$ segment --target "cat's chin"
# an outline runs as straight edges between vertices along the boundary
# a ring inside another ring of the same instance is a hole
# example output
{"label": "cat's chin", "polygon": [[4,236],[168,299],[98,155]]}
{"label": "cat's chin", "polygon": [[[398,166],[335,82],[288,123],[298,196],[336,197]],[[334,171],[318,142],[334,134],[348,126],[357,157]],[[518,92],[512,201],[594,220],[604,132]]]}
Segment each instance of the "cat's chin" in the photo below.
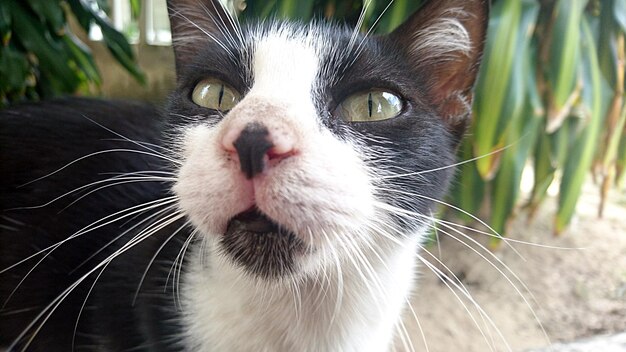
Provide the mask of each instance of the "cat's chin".
{"label": "cat's chin", "polygon": [[230,258],[238,265],[251,274],[263,278],[277,278],[292,274],[296,271],[298,258],[310,251],[309,247],[296,235],[271,219],[265,214],[253,207],[233,217],[228,223],[226,230],[220,240],[220,245],[224,255]]}

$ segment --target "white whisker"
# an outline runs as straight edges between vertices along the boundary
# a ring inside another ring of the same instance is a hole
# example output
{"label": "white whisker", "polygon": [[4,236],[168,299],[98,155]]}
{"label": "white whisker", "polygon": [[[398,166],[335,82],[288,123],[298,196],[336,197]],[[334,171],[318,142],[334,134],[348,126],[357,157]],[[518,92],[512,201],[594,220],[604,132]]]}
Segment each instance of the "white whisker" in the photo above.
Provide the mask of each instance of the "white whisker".
{"label": "white whisker", "polygon": [[149,270],[153,264],[156,258],[166,245],[183,229],[188,226],[191,222],[187,221],[178,228],[161,244],[152,257],[149,261],[147,266],[142,275],[133,299],[133,307],[135,304],[138,296],[143,283]]}
{"label": "white whisker", "polygon": [[[155,153],[137,150],[122,148],[116,148],[94,152],[87,155],[81,157],[70,162],[58,169],[52,172],[40,177],[18,186],[18,188],[21,188],[56,174],[61,171],[76,163],[88,158],[95,156],[109,153],[124,152],[141,154],[145,155],[152,156],[170,161],[178,165],[180,162],[165,157]],[[21,209],[20,207],[15,209]]]}

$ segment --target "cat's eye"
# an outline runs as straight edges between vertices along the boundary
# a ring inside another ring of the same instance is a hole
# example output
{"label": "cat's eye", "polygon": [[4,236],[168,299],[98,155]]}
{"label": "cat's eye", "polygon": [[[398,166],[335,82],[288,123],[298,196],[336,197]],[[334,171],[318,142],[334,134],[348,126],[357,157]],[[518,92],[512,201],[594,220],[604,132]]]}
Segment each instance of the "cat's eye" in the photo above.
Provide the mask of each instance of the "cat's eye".
{"label": "cat's eye", "polygon": [[211,109],[222,111],[227,111],[233,108],[239,101],[241,97],[237,91],[220,80],[213,78],[205,79],[199,82],[195,87],[192,94],[192,101],[197,105]]}
{"label": "cat's eye", "polygon": [[398,116],[401,112],[403,107],[403,103],[401,98],[394,94],[386,91],[378,90],[372,90],[359,93],[350,96],[339,105],[339,113],[341,118],[349,122],[366,122],[386,120]]}

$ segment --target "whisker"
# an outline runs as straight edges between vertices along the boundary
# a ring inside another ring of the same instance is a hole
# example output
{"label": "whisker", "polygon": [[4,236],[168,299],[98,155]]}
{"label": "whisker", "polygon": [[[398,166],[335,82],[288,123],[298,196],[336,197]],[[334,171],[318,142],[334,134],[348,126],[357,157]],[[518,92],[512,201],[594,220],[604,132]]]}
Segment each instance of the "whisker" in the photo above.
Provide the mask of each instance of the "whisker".
{"label": "whisker", "polygon": [[186,255],[188,247],[195,237],[199,232],[195,229],[188,237],[184,243],[180,253],[179,254],[180,258],[178,268],[178,275],[172,280],[176,282],[175,288],[174,292],[176,292],[176,298],[179,307],[183,307],[182,306],[180,295],[180,281],[184,259]]}
{"label": "whisker", "polygon": [[125,152],[141,154],[145,155],[152,156],[170,161],[176,164],[180,164],[180,162],[160,155],[149,152],[138,150],[122,148],[116,148],[94,152],[78,158],[70,162],[58,169],[52,172],[23,184],[18,186],[17,188],[21,188],[56,174],[61,171],[76,163],[91,157],[108,153]]}
{"label": "whisker", "polygon": [[189,226],[190,222],[187,221],[173,232],[159,247],[155,252],[155,253],[151,258],[146,268],[143,273],[141,278],[134,296],[132,305],[134,306],[140,291],[141,287],[150,268],[153,264],[155,260],[158,255],[169,242],[185,227]]}
{"label": "whisker", "polygon": [[[455,279],[458,284],[457,285],[462,291],[464,295],[471,298],[475,305],[479,305],[472,297],[470,293],[460,280],[445,264],[440,261],[435,257],[427,250],[423,246],[419,245],[420,248],[431,256],[451,274]],[[457,293],[452,292],[457,298],[461,303],[470,316],[470,317],[481,332],[484,337],[486,341],[488,341],[486,336],[478,323],[473,316],[469,310],[462,301],[456,294]],[[426,342],[425,336],[420,323],[415,312],[410,304],[407,299],[409,306],[420,329],[424,343],[428,350],[428,346]],[[398,234],[403,235],[402,230],[394,228],[390,228]],[[440,271],[439,272],[440,276],[448,278],[446,274]],[[385,234],[384,238],[393,237],[393,235],[389,234]],[[420,260],[424,259],[418,255],[417,256]],[[427,221],[422,223],[428,225]],[[378,234],[382,234],[379,230]],[[481,318],[484,320],[484,317]]]}
{"label": "whisker", "polygon": [[[459,240],[449,232],[440,230],[443,233],[456,240],[465,246],[469,248],[487,262],[503,276],[525,303],[544,333],[545,338],[549,341],[546,331],[531,305],[526,298],[526,297],[513,281],[505,273],[486,257],[475,249],[464,242]],[[500,259],[479,243],[470,237],[453,227],[444,223],[440,223],[445,227],[459,234],[478,246],[487,253],[489,253],[499,264],[503,266],[524,289],[531,297],[535,304],[538,304],[533,294],[522,280],[504,263]],[[375,205],[393,213],[411,218],[415,216],[428,219],[436,223],[438,221],[431,217],[411,211],[400,209],[384,203],[378,203]],[[430,222],[423,222],[433,227]],[[464,290],[464,294],[468,294],[470,293]],[[431,199],[433,198],[425,197]],[[427,250],[426,252],[430,254]]]}
{"label": "whisker", "polygon": [[85,189],[101,183],[108,182],[118,179],[113,177],[108,179],[96,181],[76,188],[61,195],[45,203],[39,205],[23,207],[8,209],[11,210],[29,210],[43,208],[50,205],[55,202],[63,198],[81,190]]}
{"label": "whisker", "polygon": [[115,242],[131,231],[135,229],[154,218],[159,216],[164,213],[170,211],[178,206],[177,204],[173,204],[161,210],[160,210],[153,214],[138,222],[131,227],[126,230],[112,239],[82,262],[68,274],[72,274],[83,266]]}
{"label": "whisker", "polygon": [[506,346],[508,351],[513,351],[509,345],[508,342],[497,325],[474,298],[463,290],[459,284],[452,280],[450,280],[446,274],[434,266],[428,261],[419,256],[416,257],[428,268],[440,277],[446,278],[447,279],[442,281],[459,302],[467,313],[470,318],[478,329],[492,351],[494,351],[494,347],[490,343],[482,328],[460,296],[456,292],[453,287],[461,291],[464,297],[469,300],[478,311],[483,318],[485,318],[496,331]]}
{"label": "whisker", "polygon": [[[124,209],[109,215],[96,221],[91,224],[84,227],[67,238],[45,248],[15,263],[4,269],[0,270],[0,275],[23,263],[45,252],[55,248],[85,233],[107,225],[138,213],[172,203],[178,200],[176,196],[172,196],[147,202]],[[93,228],[89,228],[101,222],[124,213],[131,210],[134,210],[130,213],[113,220],[108,221]]]}
{"label": "whisker", "polygon": [[[446,202],[434,198],[419,194],[415,193],[411,193],[394,189],[378,188],[382,190],[389,192],[393,192],[410,196],[415,197],[423,198],[436,203],[441,204],[460,212],[470,217],[479,223],[487,228],[500,239],[504,239],[506,238],[503,236],[485,222],[472,214],[458,207]],[[519,256],[523,259],[523,256],[509,243],[505,240],[504,243]],[[395,211],[400,211],[406,214],[417,215],[418,213],[410,211],[406,211],[399,208],[395,208]],[[392,206],[387,206],[388,210]],[[421,214],[420,214],[417,216],[426,216]]]}
{"label": "whisker", "polygon": [[[584,247],[572,247],[554,246],[531,242],[527,241],[517,240],[513,238],[505,237],[501,237],[493,234],[489,232],[484,231],[468,226],[440,219],[432,218],[435,222],[457,227],[490,237],[504,241],[510,242],[518,244],[553,250],[584,250],[588,248]],[[525,260],[523,256],[520,259]]]}
{"label": "whisker", "polygon": [[320,231],[327,245],[326,247],[330,249],[330,253],[335,265],[336,272],[337,276],[337,289],[334,309],[328,326],[329,331],[333,326],[336,318],[339,314],[343,303],[344,285],[343,270],[342,272],[340,260],[332,244],[328,235],[325,231]]}
{"label": "whisker", "polygon": [[412,306],[412,305],[409,298],[408,297],[404,299],[413,316],[416,323],[422,339],[422,341],[426,350],[426,352],[430,351],[425,334],[424,330],[416,312]]}
{"label": "whisker", "polygon": [[373,30],[390,7],[393,4],[394,0],[391,0],[386,6],[381,13],[376,19],[372,25],[365,34],[361,40],[355,51],[355,56],[351,62],[349,63],[348,67],[353,66],[356,61],[364,49],[365,48],[363,45]]}
{"label": "whisker", "polygon": [[348,52],[351,52],[357,39],[364,21],[367,10],[371,4],[371,0],[364,0],[363,6],[362,6],[360,14],[348,44]]}
{"label": "whisker", "polygon": [[[462,241],[450,233],[443,231],[446,235],[467,247],[482,258],[502,275],[504,279],[508,282],[524,302],[543,332],[545,338],[549,341],[549,338],[544,327],[532,306],[526,297],[513,281],[496,265],[480,252],[463,241]],[[522,287],[526,293],[528,293],[535,304],[540,305],[533,293],[519,276],[507,265],[499,258],[471,237],[453,228],[450,229],[457,233],[476,245],[488,253],[501,265],[505,268]]]}
{"label": "whisker", "polygon": [[[125,217],[129,215],[124,215],[124,216],[91,229],[86,229],[99,221],[105,219],[105,218],[99,220],[85,227],[67,238],[36,253],[1,271],[0,274],[42,253],[48,251],[22,278],[3,303],[2,308],[6,307],[6,306],[14,295],[24,282],[41,263],[47,258],[59,247],[66,242],[96,229],[109,224]],[[164,205],[162,204],[157,204],[156,206],[152,205],[148,208],[151,209]],[[144,211],[147,209],[140,209],[140,211]],[[118,237],[124,236],[124,233]],[[139,205],[142,206],[146,204],[146,203]]]}
{"label": "whisker", "polygon": [[207,37],[213,41],[225,51],[231,58],[235,59],[236,57],[232,51],[223,43],[207,30],[201,27],[194,22],[180,11],[173,8],[169,7],[169,10],[172,16],[177,16],[185,20],[201,32]]}
{"label": "whisker", "polygon": [[103,266],[103,267],[97,275],[92,284],[88,290],[85,298],[82,303],[78,313],[74,327],[72,339],[72,351],[76,350],[75,349],[75,341],[79,323],[82,315],[82,313],[90,295],[93,290],[94,289],[97,282],[106,269],[110,262]]}
{"label": "whisker", "polygon": [[[165,156],[176,154],[176,152],[165,145],[154,143],[143,141],[132,140],[126,137],[116,138],[104,139],[102,140],[119,141],[123,141],[132,143],[144,148],[155,153],[159,153]],[[111,131],[113,134],[117,132]],[[161,149],[161,152],[157,151]]]}
{"label": "whisker", "polygon": [[121,138],[126,141],[127,141],[147,150],[168,160],[166,155],[159,152],[153,149],[142,144],[143,142],[133,140],[125,136],[120,133],[113,130],[99,123],[94,120],[83,114],[82,117],[88,120],[96,125],[113,134]]}
{"label": "whisker", "polygon": [[[106,182],[117,181],[110,184],[101,186],[94,189],[82,195],[75,200],[70,203],[59,211],[58,214],[64,211],[86,197],[92,194],[104,189],[121,185],[126,184],[136,183],[151,182],[158,182],[162,183],[167,182],[172,182],[177,180],[173,178],[153,177],[119,177],[121,178],[105,180]],[[90,185],[95,185],[95,182]]]}
{"label": "whisker", "polygon": [[[13,341],[9,346],[7,350],[12,350],[16,348],[18,344],[32,328],[36,325],[38,321],[42,320],[28,340],[22,350],[25,351],[38,333],[57,308],[72,291],[90,275],[109,263],[123,253],[140,243],[151,234],[144,235],[140,238],[135,237],[115,252],[98,264],[77,280],[55,298],[41,311]],[[179,215],[180,217],[172,220],[172,222],[176,221],[185,215]]]}

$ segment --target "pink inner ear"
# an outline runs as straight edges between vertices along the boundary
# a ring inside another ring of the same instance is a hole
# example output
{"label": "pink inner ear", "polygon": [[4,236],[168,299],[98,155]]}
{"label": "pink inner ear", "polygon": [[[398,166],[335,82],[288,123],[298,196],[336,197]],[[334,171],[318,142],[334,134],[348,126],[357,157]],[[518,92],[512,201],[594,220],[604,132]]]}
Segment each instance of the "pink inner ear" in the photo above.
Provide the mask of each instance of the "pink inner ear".
{"label": "pink inner ear", "polygon": [[[434,82],[431,95],[434,103],[438,105],[440,115],[446,120],[450,119],[452,123],[456,120],[464,118],[471,109],[472,94],[471,89],[476,74],[467,69],[466,65],[459,65],[453,68],[460,70],[455,72],[446,72],[446,74],[438,76],[438,81]],[[464,87],[465,91],[462,90]]]}

